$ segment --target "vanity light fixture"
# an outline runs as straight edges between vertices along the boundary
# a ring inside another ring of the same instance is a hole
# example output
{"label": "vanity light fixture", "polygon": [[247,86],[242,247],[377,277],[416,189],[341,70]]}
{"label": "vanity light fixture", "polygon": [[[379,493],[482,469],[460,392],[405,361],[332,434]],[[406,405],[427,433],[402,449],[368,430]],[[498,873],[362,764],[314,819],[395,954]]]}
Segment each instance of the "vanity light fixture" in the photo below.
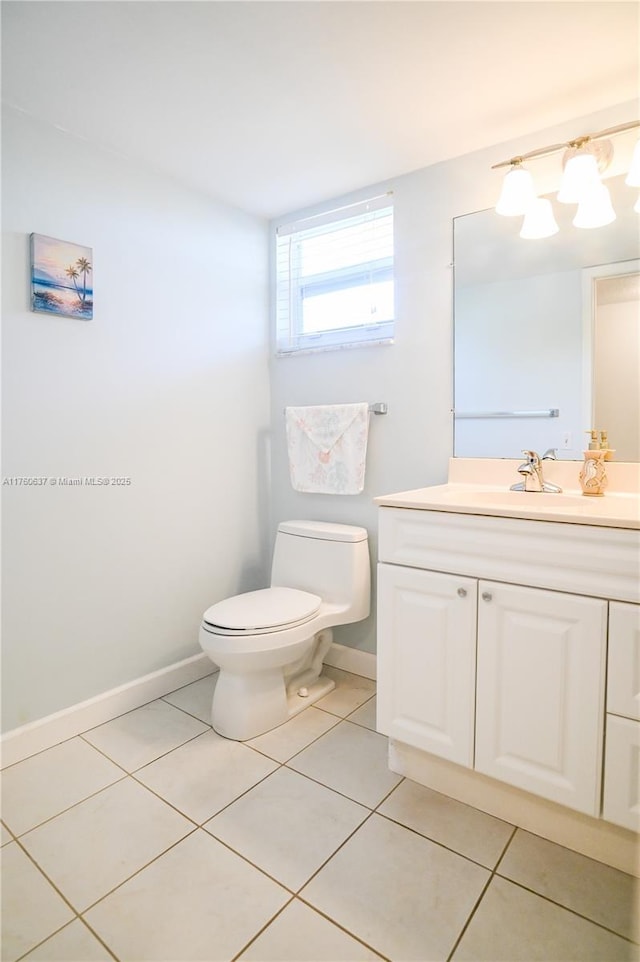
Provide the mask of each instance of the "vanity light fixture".
{"label": "vanity light fixture", "polygon": [[607,225],[615,220],[616,216],[611,201],[610,192],[604,184],[598,182],[584,194],[579,202],[575,216],[572,222],[575,227],[582,228],[593,228]]}
{"label": "vanity light fixture", "polygon": [[558,232],[559,228],[555,219],[551,202],[544,198],[535,198],[525,213],[520,235],[523,239],[540,239],[551,236]]}
{"label": "vanity light fixture", "polygon": [[520,158],[515,158],[510,169],[505,176],[500,197],[496,206],[496,212],[504,216],[517,216],[525,214],[527,210],[536,199],[536,195],[532,176],[528,169],[522,166]]}
{"label": "vanity light fixture", "polygon": [[[559,230],[550,201],[537,197],[531,174],[523,165],[524,161],[563,151],[563,173],[557,201],[567,204],[577,204],[573,225],[579,228],[594,228],[611,223],[616,217],[608,190],[601,181],[601,175],[609,166],[613,157],[613,146],[608,137],[640,126],[640,121],[632,121],[596,133],[585,135],[567,142],[533,150],[495,165],[491,169],[510,167],[505,176],[496,212],[505,216],[525,215],[520,236],[527,239],[536,239],[550,236]],[[635,149],[626,184],[640,187],[640,141]],[[634,209],[640,213],[640,198]]]}
{"label": "vanity light fixture", "polygon": [[579,203],[583,198],[596,189],[601,182],[600,175],[609,165],[613,156],[613,148],[610,140],[605,140],[585,143],[568,149],[563,156],[563,172],[561,184],[557,199],[560,203],[573,204]]}

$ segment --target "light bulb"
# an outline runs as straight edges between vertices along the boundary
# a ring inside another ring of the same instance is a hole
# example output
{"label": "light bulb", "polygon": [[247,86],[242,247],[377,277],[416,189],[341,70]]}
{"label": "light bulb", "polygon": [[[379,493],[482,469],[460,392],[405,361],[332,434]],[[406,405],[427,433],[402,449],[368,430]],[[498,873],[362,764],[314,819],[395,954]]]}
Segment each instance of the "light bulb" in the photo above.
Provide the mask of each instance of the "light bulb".
{"label": "light bulb", "polygon": [[580,202],[572,223],[576,228],[593,228],[607,225],[616,219],[616,215],[612,205],[609,191],[604,184],[600,183],[587,194],[585,194]]}
{"label": "light bulb", "polygon": [[640,142],[639,140],[634,149],[630,168],[625,181],[626,184],[633,187],[640,187]]}
{"label": "light bulb", "polygon": [[526,211],[522,227],[520,233],[520,237],[526,239],[540,239],[551,236],[559,231],[559,229],[553,213],[551,202],[547,199],[543,198],[536,198]]}
{"label": "light bulb", "polygon": [[496,206],[496,212],[504,216],[516,216],[524,214],[536,197],[532,176],[527,169],[518,164],[511,167],[504,178],[500,197]]}
{"label": "light bulb", "polygon": [[595,185],[600,183],[600,177],[596,157],[586,148],[582,148],[580,151],[570,156],[565,165],[560,188],[557,197],[559,202],[570,204],[579,203],[584,195]]}

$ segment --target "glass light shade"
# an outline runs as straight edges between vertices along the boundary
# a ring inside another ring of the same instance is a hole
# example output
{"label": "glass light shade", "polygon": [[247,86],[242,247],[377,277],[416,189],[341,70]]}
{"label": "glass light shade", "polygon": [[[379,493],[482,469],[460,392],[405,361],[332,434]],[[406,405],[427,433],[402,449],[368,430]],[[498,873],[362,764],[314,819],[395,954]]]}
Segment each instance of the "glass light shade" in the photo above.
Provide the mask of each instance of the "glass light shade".
{"label": "glass light shade", "polygon": [[520,233],[520,237],[526,239],[540,239],[551,236],[558,232],[559,228],[554,216],[551,203],[548,199],[542,198],[536,198],[526,211],[522,227]]}
{"label": "glass light shade", "polygon": [[570,158],[565,165],[560,188],[557,198],[560,202],[569,204],[580,203],[582,197],[596,185],[600,183],[600,178],[597,161],[594,155],[585,149]]}
{"label": "glass light shade", "polygon": [[630,168],[627,176],[625,180],[626,184],[633,187],[640,187],[640,142],[639,140],[634,149]]}
{"label": "glass light shade", "polygon": [[512,167],[504,177],[501,194],[496,207],[496,212],[504,216],[518,216],[524,214],[536,197],[532,176],[526,168],[518,165]]}
{"label": "glass light shade", "polygon": [[600,183],[594,189],[584,196],[579,205],[572,223],[576,228],[593,228],[607,225],[616,219],[616,215],[612,205],[609,191],[604,184]]}

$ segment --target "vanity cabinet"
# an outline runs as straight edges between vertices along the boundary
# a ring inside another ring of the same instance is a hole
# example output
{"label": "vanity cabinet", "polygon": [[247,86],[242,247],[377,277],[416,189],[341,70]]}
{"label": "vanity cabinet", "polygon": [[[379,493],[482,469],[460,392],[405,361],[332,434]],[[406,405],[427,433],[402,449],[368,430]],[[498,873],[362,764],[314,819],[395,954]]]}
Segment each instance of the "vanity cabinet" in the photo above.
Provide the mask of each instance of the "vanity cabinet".
{"label": "vanity cabinet", "polygon": [[606,740],[603,803],[603,817],[618,825],[638,831],[640,827],[640,605],[612,602],[610,606],[607,688]]}
{"label": "vanity cabinet", "polygon": [[413,746],[579,810],[595,815],[599,799],[606,614],[606,603],[597,600],[385,564],[378,565],[378,730]]}
{"label": "vanity cabinet", "polygon": [[[611,610],[604,818],[629,827],[638,810],[640,633],[631,645],[628,626],[639,611],[637,604],[622,604],[616,599],[637,595],[638,533],[624,529],[382,506],[380,510],[378,593],[378,730],[404,744],[594,817],[601,816],[607,663],[607,622]],[[611,671],[619,661],[626,667]]]}
{"label": "vanity cabinet", "polygon": [[607,604],[601,600],[498,583],[480,582],[479,590],[475,769],[479,772],[594,816],[599,813],[600,795]]}
{"label": "vanity cabinet", "polygon": [[477,580],[395,565],[379,564],[378,569],[378,609],[379,613],[378,676],[380,680],[377,704],[379,730],[408,744],[466,766],[473,765],[477,596]]}

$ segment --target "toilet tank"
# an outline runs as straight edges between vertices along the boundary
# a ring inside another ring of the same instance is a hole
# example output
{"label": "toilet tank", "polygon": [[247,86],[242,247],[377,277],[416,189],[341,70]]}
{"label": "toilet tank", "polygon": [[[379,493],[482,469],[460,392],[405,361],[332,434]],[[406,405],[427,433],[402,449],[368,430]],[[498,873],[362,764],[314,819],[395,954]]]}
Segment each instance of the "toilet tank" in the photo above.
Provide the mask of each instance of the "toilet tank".
{"label": "toilet tank", "polygon": [[343,623],[362,620],[370,613],[370,565],[367,531],[363,527],[318,521],[286,521],[279,525],[275,544],[270,585],[296,588],[320,595],[325,602],[346,608]]}

